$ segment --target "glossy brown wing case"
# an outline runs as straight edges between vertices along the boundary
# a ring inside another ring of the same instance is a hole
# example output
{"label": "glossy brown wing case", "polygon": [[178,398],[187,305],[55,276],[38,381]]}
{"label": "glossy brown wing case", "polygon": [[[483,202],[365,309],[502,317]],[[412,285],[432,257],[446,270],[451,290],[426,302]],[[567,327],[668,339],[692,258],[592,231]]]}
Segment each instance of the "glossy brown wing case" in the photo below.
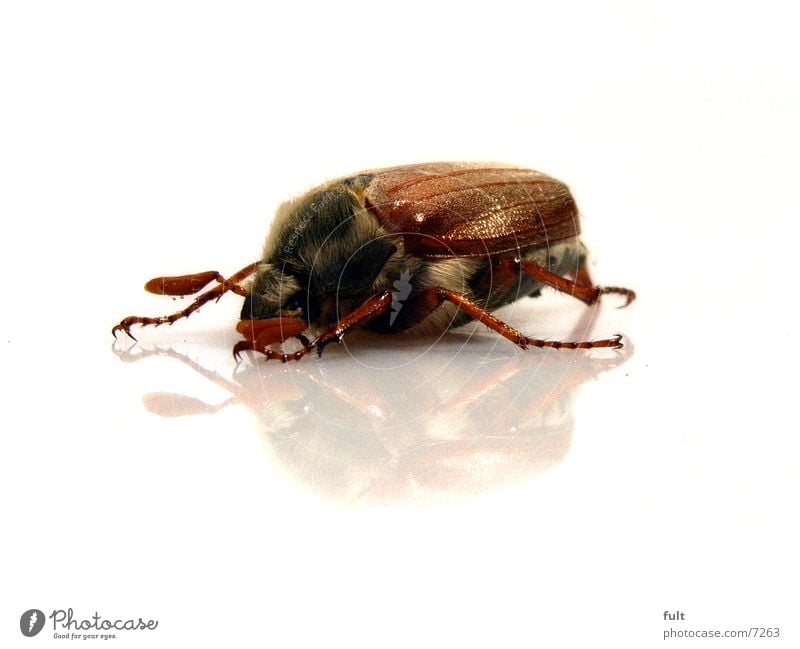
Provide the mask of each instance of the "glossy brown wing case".
{"label": "glossy brown wing case", "polygon": [[566,184],[537,171],[489,163],[455,163],[441,162],[397,167],[368,172],[371,177],[364,194],[365,204],[389,232],[405,234],[406,251],[426,257],[485,256],[545,245],[577,236],[579,232],[578,210]]}

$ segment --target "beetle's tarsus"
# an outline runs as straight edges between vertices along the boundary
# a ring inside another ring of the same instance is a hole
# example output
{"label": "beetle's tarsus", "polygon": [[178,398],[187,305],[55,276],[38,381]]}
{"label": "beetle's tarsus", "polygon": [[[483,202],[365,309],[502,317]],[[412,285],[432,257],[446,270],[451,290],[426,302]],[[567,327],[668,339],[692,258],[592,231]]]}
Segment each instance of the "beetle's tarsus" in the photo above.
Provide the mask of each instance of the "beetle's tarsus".
{"label": "beetle's tarsus", "polygon": [[134,335],[130,332],[130,324],[127,324],[127,318],[112,328],[112,334],[117,341],[119,336],[117,335],[119,331],[124,331],[130,338],[136,342],[138,342]]}
{"label": "beetle's tarsus", "polygon": [[602,287],[600,290],[600,294],[614,294],[623,295],[625,298],[625,302],[616,308],[624,308],[630,305],[636,298],[636,294],[633,290],[622,287]]}
{"label": "beetle's tarsus", "polygon": [[233,356],[237,363],[241,362],[241,356],[243,351],[252,351],[262,354],[268,360],[280,360],[283,364],[292,361],[297,361],[315,347],[312,345],[306,345],[301,349],[291,354],[275,351],[266,346],[262,348],[256,347],[254,341],[246,340],[241,340],[233,346]]}
{"label": "beetle's tarsus", "polygon": [[243,340],[239,340],[234,346],[232,351],[234,359],[236,360],[237,364],[241,363],[242,359],[242,351],[253,350],[251,342]]}

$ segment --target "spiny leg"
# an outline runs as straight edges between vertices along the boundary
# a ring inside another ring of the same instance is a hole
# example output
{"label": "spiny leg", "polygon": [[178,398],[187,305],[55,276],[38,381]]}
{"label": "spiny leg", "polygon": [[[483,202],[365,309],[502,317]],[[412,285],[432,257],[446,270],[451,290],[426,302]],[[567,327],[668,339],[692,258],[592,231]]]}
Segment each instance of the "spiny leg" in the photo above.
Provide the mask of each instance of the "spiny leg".
{"label": "spiny leg", "polygon": [[637,297],[633,290],[621,287],[599,287],[593,285],[588,271],[582,266],[576,271],[574,280],[562,277],[528,260],[505,260],[499,264],[498,269],[509,264],[518,267],[530,277],[557,290],[573,296],[589,305],[594,304],[602,294],[621,294],[627,299],[621,307],[627,306]]}
{"label": "spiny leg", "polygon": [[601,340],[568,342],[538,339],[529,337],[511,327],[463,296],[442,287],[432,287],[419,295],[416,299],[425,304],[432,311],[445,301],[449,301],[462,309],[473,318],[481,322],[510,341],[525,349],[529,346],[533,346],[542,348],[567,349],[616,348],[622,348],[621,335],[616,335],[611,338]]}
{"label": "spiny leg", "polygon": [[[579,319],[574,323],[570,332],[565,335],[570,339],[582,338],[589,332],[597,317],[598,313],[598,308],[590,308],[581,311]],[[592,287],[596,285],[589,270],[586,256],[584,255],[579,260],[578,264],[567,272],[567,277],[571,277],[578,284],[582,286]],[[598,306],[599,300],[595,304],[590,306],[594,307]]]}
{"label": "spiny leg", "polygon": [[[291,360],[298,360],[314,349],[321,354],[325,346],[334,341],[340,341],[344,334],[350,329],[363,326],[376,317],[386,312],[391,308],[392,298],[392,291],[385,291],[368,299],[357,308],[326,329],[316,338],[312,341],[305,340],[303,347],[294,353],[287,354],[270,349],[263,344],[259,344],[257,339],[240,341],[234,346],[233,354],[238,361],[242,352],[249,350],[264,354],[268,360],[272,359],[287,362]],[[301,335],[296,337],[303,341]]]}
{"label": "spiny leg", "polygon": [[291,338],[297,338],[304,347],[309,347],[311,343],[303,333],[308,327],[308,323],[301,318],[286,316],[279,316],[274,318],[260,319],[243,319],[237,324],[236,330],[244,336],[245,340],[238,343],[234,348],[234,357],[239,361],[239,352],[244,349],[257,350],[268,350],[272,344],[282,343]]}
{"label": "spiny leg", "polygon": [[189,317],[192,313],[208,302],[219,299],[225,293],[230,291],[242,296],[247,296],[247,290],[239,284],[249,277],[256,269],[260,262],[255,262],[243,268],[226,279],[216,271],[209,271],[186,276],[155,278],[147,282],[145,286],[147,291],[168,295],[184,295],[199,291],[210,282],[216,280],[220,284],[200,295],[188,307],[169,315],[157,317],[133,316],[126,317],[113,327],[112,333],[116,338],[118,331],[123,331],[135,340],[134,336],[130,333],[130,328],[135,325],[146,326],[158,326],[164,324],[171,324],[180,319]]}

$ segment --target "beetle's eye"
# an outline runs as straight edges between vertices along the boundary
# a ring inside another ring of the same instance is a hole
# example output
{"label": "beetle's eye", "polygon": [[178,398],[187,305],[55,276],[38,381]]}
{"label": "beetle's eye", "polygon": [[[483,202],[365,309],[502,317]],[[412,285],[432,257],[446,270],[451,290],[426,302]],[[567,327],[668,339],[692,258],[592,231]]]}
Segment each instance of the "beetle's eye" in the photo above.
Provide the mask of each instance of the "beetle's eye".
{"label": "beetle's eye", "polygon": [[288,299],[286,303],[284,304],[283,309],[287,311],[298,311],[303,309],[305,305],[305,301],[302,294],[298,292]]}

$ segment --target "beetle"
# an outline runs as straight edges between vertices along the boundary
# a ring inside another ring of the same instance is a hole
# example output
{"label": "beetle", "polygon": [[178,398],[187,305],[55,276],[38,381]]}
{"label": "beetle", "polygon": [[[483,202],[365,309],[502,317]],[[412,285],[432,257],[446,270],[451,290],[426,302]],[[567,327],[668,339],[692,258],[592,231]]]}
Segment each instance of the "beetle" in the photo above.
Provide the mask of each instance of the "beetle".
{"label": "beetle", "polygon": [[[244,336],[233,348],[235,358],[248,349],[284,362],[300,359],[314,349],[321,353],[327,344],[340,341],[348,330],[363,327],[383,333],[444,331],[476,319],[525,350],[529,346],[563,349],[622,348],[621,335],[601,340],[568,342],[528,337],[500,320],[490,312],[525,296],[537,297],[546,285],[591,305],[607,292],[623,295],[626,307],[636,295],[628,288],[595,286],[586,267],[587,251],[580,239],[579,212],[567,185],[538,171],[495,163],[436,162],[368,170],[329,182],[279,206],[260,259],[227,278],[215,271],[151,279],[144,287],[149,292],[172,296],[194,295],[214,281],[218,282],[181,311],[161,317],[128,316],[111,329],[131,335],[131,326],[172,324],[230,291],[245,298],[237,331]],[[272,348],[294,337],[301,343],[294,353]]]}

